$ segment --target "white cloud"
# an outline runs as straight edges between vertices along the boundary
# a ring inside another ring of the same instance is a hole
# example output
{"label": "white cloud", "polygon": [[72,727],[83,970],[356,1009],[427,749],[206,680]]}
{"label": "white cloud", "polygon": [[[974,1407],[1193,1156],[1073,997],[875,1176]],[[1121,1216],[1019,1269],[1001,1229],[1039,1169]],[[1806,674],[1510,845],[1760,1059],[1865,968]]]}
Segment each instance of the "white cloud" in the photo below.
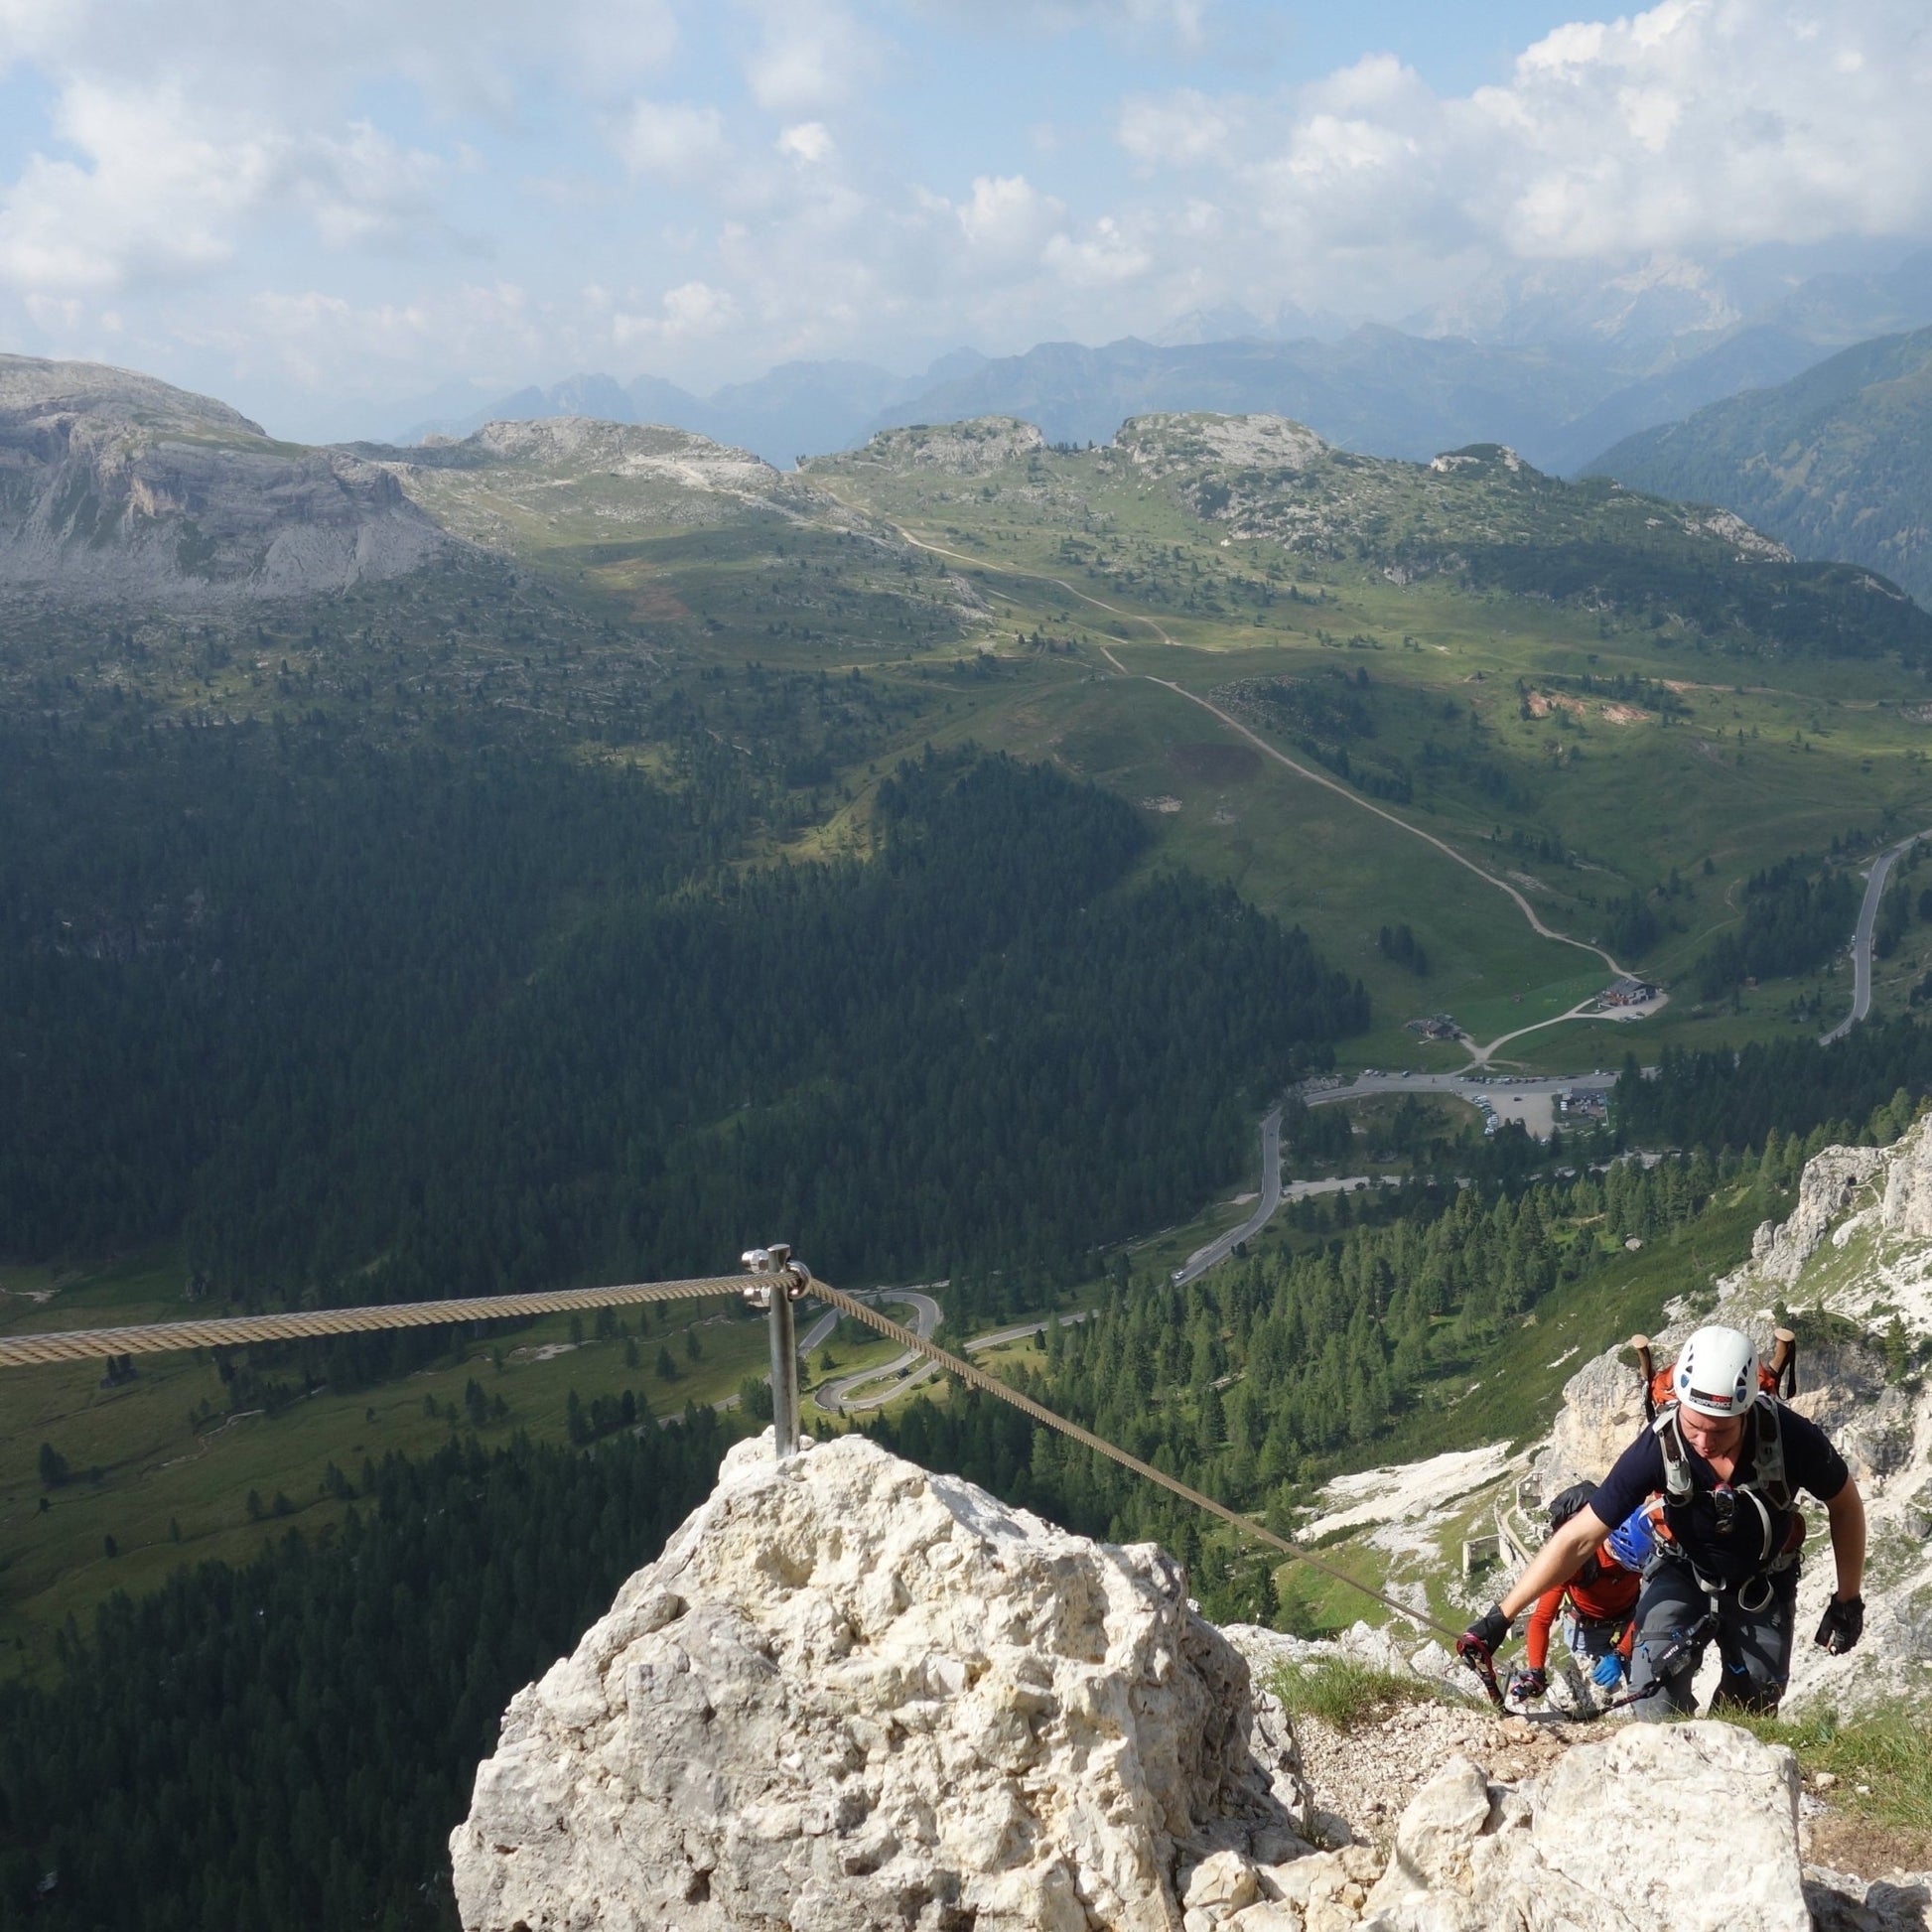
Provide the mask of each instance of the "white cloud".
{"label": "white cloud", "polygon": [[1919,8],[1882,0],[1837,9],[1827,27],[1798,0],[1667,0],[1636,17],[1559,30],[1523,53],[1507,85],[1479,90],[1452,110],[1454,148],[1490,161],[1493,182],[1464,189],[1512,252],[1533,258],[1734,247],[1767,240],[1803,242],[1836,232],[1877,233],[1911,231],[1932,216],[1932,129],[1918,104],[1932,75],[1932,53]]}
{"label": "white cloud", "polygon": [[[208,358],[339,388],[372,367],[428,385],[456,369],[528,381],[595,366],[724,378],[792,355],[864,354],[898,364],[967,340],[991,349],[1157,331],[1184,310],[1310,308],[1395,320],[1426,307],[1485,326],[1503,292],[1536,282],[1552,316],[1592,288],[1601,311],[1714,301],[1704,266],[1760,241],[1932,232],[1932,47],[1916,0],[1668,0],[1628,17],[1569,23],[1525,50],[1494,85],[1449,94],[1389,54],[1372,53],[1306,86],[1265,91],[1235,68],[1191,67],[1188,85],[1149,92],[1146,77],[1217,31],[1204,0],[338,0],[302,8],[251,0],[0,0],[0,64],[47,123],[0,189],[0,319],[25,343],[102,345],[110,301],[128,326],[115,350],[190,342]],[[1083,83],[988,100],[1014,60],[1087,68]]]}
{"label": "white cloud", "polygon": [[555,323],[518,283],[465,283],[412,300],[359,303],[336,293],[313,289],[257,292],[235,308],[195,315],[176,309],[168,318],[171,335],[194,351],[220,356],[238,380],[252,384],[285,382],[334,396],[380,395],[400,382],[420,384],[426,372],[461,368],[496,377],[496,392],[515,386],[532,361],[554,352]]}
{"label": "white cloud", "polygon": [[730,328],[738,318],[738,306],[732,294],[696,280],[674,287],[662,297],[657,314],[618,312],[611,321],[611,341],[620,347],[680,343],[687,339],[715,336]]}
{"label": "white cloud", "polygon": [[300,216],[328,247],[395,248],[436,228],[446,176],[474,168],[476,151],[456,141],[447,160],[386,130],[351,105],[371,87],[412,86],[434,110],[513,119],[521,89],[546,74],[590,102],[618,97],[662,64],[676,45],[676,24],[664,0],[553,0],[539,13],[518,0],[337,0],[301,7],[228,0],[0,0],[0,71],[27,69],[44,84],[55,142],[33,153],[0,191],[0,281],[17,289],[99,290],[215,271],[234,260],[269,224]]}
{"label": "white cloud", "polygon": [[1044,251],[1045,262],[1074,287],[1114,287],[1146,275],[1156,262],[1152,251],[1126,235],[1112,216],[1103,216],[1094,223],[1090,233],[1081,239],[1062,234],[1051,237]]}
{"label": "white cloud", "polygon": [[1019,30],[1061,35],[1095,28],[1132,43],[1156,38],[1168,40],[1190,52],[1205,44],[1209,10],[1202,0],[925,0],[913,10],[1005,36]]}
{"label": "white cloud", "polygon": [[1237,104],[1214,101],[1200,91],[1185,88],[1164,99],[1132,98],[1122,106],[1115,136],[1123,149],[1145,166],[1185,167],[1229,160],[1232,140],[1241,115]]}
{"label": "white cloud", "polygon": [[743,10],[755,21],[759,36],[745,63],[747,85],[759,106],[777,114],[808,114],[851,98],[875,75],[882,52],[872,32],[835,0],[743,0]]}
{"label": "white cloud", "polygon": [[832,154],[835,144],[829,130],[820,121],[807,121],[783,129],[776,144],[779,151],[811,165],[823,162]]}
{"label": "white cloud", "polygon": [[971,247],[982,255],[1012,259],[1035,256],[1059,227],[1065,213],[1062,203],[1035,190],[1023,175],[1004,177],[978,176],[972,183],[972,199],[957,209],[958,225]]}
{"label": "white cloud", "polygon": [[621,159],[633,175],[649,175],[675,183],[715,172],[730,156],[722,115],[716,107],[682,102],[636,102],[616,133],[614,144]]}
{"label": "white cloud", "polygon": [[259,207],[289,165],[286,144],[263,130],[231,127],[213,133],[172,89],[140,95],[81,82],[69,88],[60,104],[56,125],[64,143],[85,155],[85,164],[36,153],[0,199],[0,279],[24,291],[101,293],[145,275],[163,279],[214,268],[228,261],[237,247],[239,226]]}

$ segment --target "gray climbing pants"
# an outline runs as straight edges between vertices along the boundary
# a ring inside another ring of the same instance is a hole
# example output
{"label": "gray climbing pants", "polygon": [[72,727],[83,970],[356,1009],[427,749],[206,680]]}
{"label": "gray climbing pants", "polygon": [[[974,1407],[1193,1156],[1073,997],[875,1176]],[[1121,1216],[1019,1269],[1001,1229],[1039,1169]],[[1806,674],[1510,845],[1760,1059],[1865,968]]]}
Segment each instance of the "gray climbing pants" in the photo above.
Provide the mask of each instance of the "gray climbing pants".
{"label": "gray climbing pants", "polygon": [[[1726,1705],[1768,1713],[1776,1711],[1787,1684],[1794,1631],[1794,1603],[1798,1578],[1797,1564],[1762,1583],[1710,1594],[1702,1589],[1688,1562],[1660,1551],[1646,1568],[1637,1607],[1630,1690],[1639,1694],[1657,1680],[1653,1664],[1712,1609],[1719,1619],[1716,1635],[1723,1671],[1712,1709]],[[1634,1698],[1631,1715],[1653,1723],[1694,1712],[1693,1683],[1705,1651],[1702,1644],[1671,1667],[1657,1693]]]}

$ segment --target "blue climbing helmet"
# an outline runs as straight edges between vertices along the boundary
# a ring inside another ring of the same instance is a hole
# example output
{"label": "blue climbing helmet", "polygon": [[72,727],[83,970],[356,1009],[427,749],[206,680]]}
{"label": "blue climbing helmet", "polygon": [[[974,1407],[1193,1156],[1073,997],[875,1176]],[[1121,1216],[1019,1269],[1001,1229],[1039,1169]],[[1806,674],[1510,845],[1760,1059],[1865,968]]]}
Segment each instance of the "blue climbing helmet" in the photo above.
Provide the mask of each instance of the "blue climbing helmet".
{"label": "blue climbing helmet", "polygon": [[1611,1557],[1623,1568],[1633,1573],[1641,1573],[1655,1547],[1654,1531],[1647,1503],[1633,1511],[1611,1533],[1605,1544]]}

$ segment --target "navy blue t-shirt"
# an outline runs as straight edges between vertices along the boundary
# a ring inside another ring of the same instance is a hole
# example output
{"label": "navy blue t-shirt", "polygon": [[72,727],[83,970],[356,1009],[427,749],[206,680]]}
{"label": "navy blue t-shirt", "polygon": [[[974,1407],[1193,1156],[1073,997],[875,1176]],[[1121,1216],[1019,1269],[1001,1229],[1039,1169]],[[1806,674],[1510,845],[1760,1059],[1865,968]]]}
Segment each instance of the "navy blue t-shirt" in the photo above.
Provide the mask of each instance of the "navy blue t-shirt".
{"label": "navy blue t-shirt", "polygon": [[[1693,1498],[1687,1506],[1667,1510],[1667,1522],[1683,1551],[1704,1574],[1719,1582],[1740,1583],[1761,1569],[1762,1523],[1748,1501],[1738,1500],[1729,1536],[1721,1535],[1712,1491],[1719,1479],[1714,1468],[1685,1439],[1685,1447],[1693,1482]],[[1780,1418],[1786,1481],[1793,1492],[1803,1489],[1825,1503],[1836,1497],[1850,1477],[1846,1462],[1820,1428],[1806,1418],[1781,1405]],[[1665,1490],[1665,1465],[1661,1443],[1648,1425],[1620,1455],[1588,1504],[1602,1521],[1614,1528],[1649,1497]],[[1735,1487],[1754,1479],[1757,1418],[1752,1412],[1730,1480]],[[1773,1513],[1774,1549],[1780,1547],[1791,1515]]]}

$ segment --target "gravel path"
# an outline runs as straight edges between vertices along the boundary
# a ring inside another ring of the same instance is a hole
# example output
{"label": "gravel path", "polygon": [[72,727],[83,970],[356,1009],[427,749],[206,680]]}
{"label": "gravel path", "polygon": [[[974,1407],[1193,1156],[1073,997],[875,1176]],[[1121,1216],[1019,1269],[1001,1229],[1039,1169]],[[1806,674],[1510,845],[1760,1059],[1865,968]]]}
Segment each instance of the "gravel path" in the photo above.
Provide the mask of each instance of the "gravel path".
{"label": "gravel path", "polygon": [[1482,1711],[1433,1702],[1399,1707],[1342,1733],[1307,1716],[1296,1721],[1305,1772],[1312,1788],[1316,1808],[1339,1816],[1355,1839],[1387,1850],[1399,1818],[1412,1797],[1456,1754],[1468,1754],[1494,1777],[1512,1782],[1547,1770],[1574,1742],[1597,1733],[1589,1726],[1494,1718]]}

